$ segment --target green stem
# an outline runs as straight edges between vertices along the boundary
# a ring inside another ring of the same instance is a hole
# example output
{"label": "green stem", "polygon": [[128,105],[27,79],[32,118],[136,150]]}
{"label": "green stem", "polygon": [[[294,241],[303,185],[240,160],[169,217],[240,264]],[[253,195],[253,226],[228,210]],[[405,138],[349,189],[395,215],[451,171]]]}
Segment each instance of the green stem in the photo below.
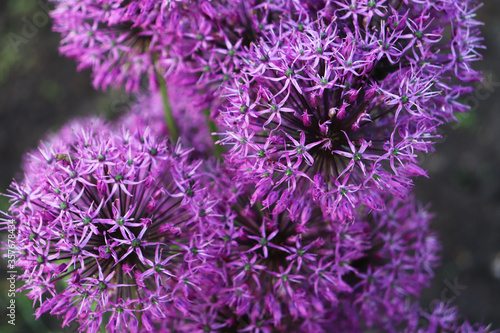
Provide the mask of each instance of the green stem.
{"label": "green stem", "polygon": [[178,133],[174,118],[173,117],[172,112],[168,98],[166,83],[162,75],[156,70],[156,74],[163,103],[165,116],[165,120],[172,140],[175,144],[178,140]]}
{"label": "green stem", "polygon": [[[210,119],[210,108],[209,110],[208,108],[203,110],[207,120],[207,123],[210,134],[216,132],[217,132],[217,127],[215,123]],[[223,152],[222,146],[218,144],[216,144],[217,138],[215,135],[211,135],[212,139],[214,143],[214,155],[218,158],[220,158]]]}

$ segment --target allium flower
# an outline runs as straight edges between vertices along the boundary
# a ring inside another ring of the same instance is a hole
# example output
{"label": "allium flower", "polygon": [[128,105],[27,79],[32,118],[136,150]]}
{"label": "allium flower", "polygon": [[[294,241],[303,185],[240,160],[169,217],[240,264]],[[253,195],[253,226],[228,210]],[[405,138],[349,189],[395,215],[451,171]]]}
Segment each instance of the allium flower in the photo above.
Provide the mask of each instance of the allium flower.
{"label": "allium flower", "polygon": [[218,262],[217,267],[197,299],[189,307],[189,315],[182,316],[171,314],[170,327],[182,332],[190,331],[223,332],[229,331],[248,332],[361,332],[372,329],[395,333],[425,312],[411,305],[432,277],[432,268],[436,265],[438,245],[436,239],[428,230],[429,214],[412,200],[404,202],[395,198],[388,200],[385,213],[361,211],[353,224],[332,222],[324,218],[319,205],[313,205],[305,198],[298,200],[285,211],[277,214],[249,205],[247,188],[228,181],[229,177],[216,171],[213,176],[218,182],[212,185],[220,200],[215,208],[222,217],[218,226],[214,223],[215,236],[211,245],[212,253]]}
{"label": "allium flower", "polygon": [[351,276],[354,285],[352,294],[342,298],[342,308],[334,309],[331,314],[346,330],[355,332],[362,331],[364,327],[372,327],[380,329],[386,332],[399,332],[406,318],[414,316],[413,310],[410,306],[413,300],[418,298],[422,289],[428,286],[433,275],[433,269],[438,263],[437,252],[440,248],[436,236],[429,231],[429,222],[431,215],[416,203],[413,199],[402,203],[401,200],[392,199],[387,202],[387,209],[383,212],[373,212],[362,219],[370,225],[369,238],[371,245],[370,250],[364,253],[364,257],[354,265],[357,269],[355,276]]}
{"label": "allium flower", "polygon": [[[426,174],[418,165],[418,153],[429,151],[437,133],[435,127],[454,118],[453,113],[466,111],[467,107],[460,103],[460,97],[469,91],[461,83],[478,80],[480,74],[472,69],[470,63],[480,58],[477,49],[481,47],[477,22],[474,18],[475,1],[344,1],[327,1],[287,2],[279,16],[263,16],[258,40],[242,46],[235,56],[238,68],[222,93],[228,98],[220,113],[227,128],[222,143],[233,145],[227,159],[239,168],[241,178],[254,183],[259,198],[272,203],[277,201],[286,207],[291,196],[313,196],[333,219],[352,219],[359,207],[366,206],[372,209],[382,209],[384,203],[381,191],[404,197],[412,184],[411,176]],[[274,12],[275,4],[263,3],[254,6]]]}
{"label": "allium flower", "polygon": [[210,243],[211,231],[207,226],[213,217],[212,202],[204,189],[200,187],[197,174],[198,163],[187,163],[188,151],[178,146],[171,150],[164,138],[155,136],[146,128],[130,131],[125,128],[117,130],[99,121],[74,123],[40,146],[38,151],[30,155],[24,166],[26,177],[20,182],[13,182],[8,194],[12,203],[10,214],[17,226],[18,265],[24,273],[19,277],[26,283],[22,288],[35,303],[37,317],[46,312],[62,317],[64,326],[75,319],[81,326],[80,331],[97,332],[103,324],[109,332],[154,331],[157,323],[176,302],[189,302],[189,294],[197,291],[203,283],[203,272],[211,272],[210,257],[202,250]]}
{"label": "allium flower", "polygon": [[[77,59],[80,68],[92,67],[95,87],[122,86],[135,92],[146,75],[153,90],[143,96],[117,128],[96,119],[67,126],[24,160],[24,180],[12,183],[9,193],[12,205],[2,224],[15,219],[23,289],[35,302],[37,317],[46,312],[62,317],[64,326],[76,320],[83,331],[96,332],[104,327],[111,332],[360,332],[373,331],[396,332],[487,331],[481,326],[458,325],[454,309],[440,303],[429,315],[415,301],[432,276],[439,246],[428,228],[429,214],[408,196],[413,176],[426,174],[418,165],[418,153],[431,151],[440,124],[454,119],[454,113],[468,110],[459,100],[471,89],[461,85],[480,79],[471,66],[481,48],[475,0],[303,0],[161,0],[54,0],[55,30],[63,34],[60,52]],[[218,120],[219,131],[209,121],[208,130],[223,136],[219,143],[230,146],[224,165],[202,172],[194,157],[208,157],[212,150],[205,117]],[[177,139],[177,130],[197,155],[169,144],[165,134]]]}
{"label": "allium flower", "polygon": [[146,73],[152,80],[155,74],[153,54],[157,35],[151,28],[155,21],[154,12],[148,13],[151,8],[151,1],[125,1],[107,0],[103,1],[87,0],[53,0],[57,7],[50,13],[54,21],[53,29],[61,33],[62,37],[60,52],[70,57],[76,58],[79,64],[79,69],[92,68],[94,76],[93,84],[97,87],[103,87],[125,85],[127,90],[138,90],[142,78]]}
{"label": "allium flower", "polygon": [[429,313],[423,310],[416,304],[411,304],[408,318],[406,321],[406,325],[400,327],[400,332],[411,333],[416,332],[421,333],[438,332],[455,333],[453,332],[466,333],[491,333],[498,332],[498,330],[492,330],[490,325],[473,324],[473,325],[466,321],[461,324],[458,318],[457,309],[442,302],[434,302],[434,309]]}
{"label": "allium flower", "polygon": [[[250,23],[247,14],[251,2],[243,1],[192,1],[188,0],[174,1],[169,0],[157,1],[144,0],[128,1],[106,0],[97,2],[93,0],[52,0],[57,6],[51,13],[54,20],[54,30],[62,34],[60,51],[67,56],[75,58],[79,64],[79,68],[92,68],[95,87],[120,86],[124,84],[127,90],[138,90],[142,76],[148,75],[154,86],[156,71],[163,73],[179,73],[182,78],[186,74],[198,74],[205,83],[215,79],[220,80],[229,75],[234,65],[227,66],[233,52],[237,49],[244,39],[249,40],[255,27],[244,27]],[[211,74],[218,72],[216,78]]]}

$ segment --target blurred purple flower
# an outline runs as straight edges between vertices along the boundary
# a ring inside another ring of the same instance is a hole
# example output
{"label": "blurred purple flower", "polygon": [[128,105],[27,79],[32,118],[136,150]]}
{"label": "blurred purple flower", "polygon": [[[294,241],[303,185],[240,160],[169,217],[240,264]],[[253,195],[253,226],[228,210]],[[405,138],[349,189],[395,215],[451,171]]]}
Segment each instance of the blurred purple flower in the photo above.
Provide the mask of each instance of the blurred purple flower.
{"label": "blurred purple flower", "polygon": [[[462,328],[466,331],[469,324],[460,325],[454,309],[444,308],[428,315],[415,304],[422,289],[428,285],[438,261],[437,253],[439,246],[435,237],[428,229],[430,215],[412,199],[404,202],[396,198],[387,200],[387,209],[384,213],[360,211],[353,225],[329,221],[322,216],[321,209],[306,199],[297,202],[282,213],[274,214],[250,205],[246,187],[230,181],[230,175],[216,169],[214,177],[218,182],[212,184],[214,193],[220,200],[215,209],[222,217],[213,225],[214,237],[210,246],[211,254],[217,262],[217,267],[194,301],[187,306],[184,315],[169,312],[169,318],[164,324],[163,328],[183,332],[282,332],[363,332],[369,330],[380,330],[386,332],[433,332],[439,329],[449,332]],[[478,332],[484,332],[478,325]]]}

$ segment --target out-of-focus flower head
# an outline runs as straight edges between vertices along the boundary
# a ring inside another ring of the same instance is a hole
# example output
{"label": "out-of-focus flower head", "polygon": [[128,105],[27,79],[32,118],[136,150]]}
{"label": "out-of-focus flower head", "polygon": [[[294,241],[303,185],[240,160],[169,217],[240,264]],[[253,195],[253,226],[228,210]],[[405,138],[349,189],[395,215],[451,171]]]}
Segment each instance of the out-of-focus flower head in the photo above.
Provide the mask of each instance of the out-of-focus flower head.
{"label": "out-of-focus flower head", "polygon": [[50,13],[54,21],[53,29],[61,33],[62,37],[60,52],[78,60],[78,69],[91,68],[94,76],[93,83],[97,87],[119,86],[123,85],[129,90],[138,90],[142,78],[145,74],[154,79],[153,51],[157,34],[151,28],[144,16],[148,10],[156,8],[156,6],[148,6],[146,2],[153,3],[149,1],[126,1],[106,0],[102,1],[86,0],[67,0],[61,1],[55,0],[55,9]]}
{"label": "out-of-focus flower head", "polygon": [[287,331],[308,332],[361,332],[368,329],[382,329],[388,332],[394,332],[425,312],[417,311],[412,304],[433,276],[432,269],[437,263],[438,242],[428,228],[430,215],[412,199],[404,202],[396,198],[388,199],[385,213],[360,211],[354,224],[334,222],[325,219],[319,206],[304,198],[295,202],[281,213],[273,214],[268,210],[249,204],[247,186],[231,181],[230,174],[217,169],[212,175],[216,181],[211,185],[215,195],[220,199],[215,209],[221,217],[213,227],[216,231],[211,246],[217,267],[210,283],[206,284],[196,304],[191,304],[189,315],[170,313],[164,327],[184,332],[191,330],[258,332]]}
{"label": "out-of-focus flower head", "polygon": [[212,239],[210,224],[213,214],[211,208],[214,203],[199,183],[198,171],[199,163],[188,162],[189,151],[178,145],[172,149],[164,137],[155,135],[147,128],[116,129],[100,120],[75,122],[67,126],[58,134],[40,145],[38,150],[30,155],[24,165],[25,177],[19,182],[13,181],[8,195],[12,203],[9,216],[16,224],[17,265],[24,272],[19,276],[25,283],[21,290],[25,290],[36,306],[37,317],[46,312],[62,317],[64,326],[76,320],[84,331],[97,332],[103,323],[110,332],[137,331],[154,331],[157,323],[169,309],[178,303],[189,302],[191,295],[199,292],[199,285],[203,284],[204,275],[211,272],[210,257],[205,249]]}
{"label": "out-of-focus flower head", "polygon": [[[125,1],[121,0],[51,0],[56,4],[52,14],[54,21],[54,30],[62,34],[60,51],[67,56],[77,59],[80,68],[92,68],[94,78],[93,82],[96,87],[125,86],[127,90],[138,91],[143,76],[148,76],[152,84],[156,85],[156,71],[170,78],[168,74],[175,73],[182,77],[186,74],[197,74],[204,83],[224,78],[221,73],[215,77],[210,74],[221,69],[221,64],[228,65],[228,60],[224,60],[225,56],[239,46],[243,40],[254,40],[254,26],[249,18],[258,15],[249,13],[255,1],[180,1],[164,0],[160,1],[142,0]],[[232,69],[232,64],[227,69]]]}
{"label": "out-of-focus flower head", "polygon": [[495,333],[499,330],[493,330],[490,325],[485,325],[480,323],[470,324],[467,320],[465,321],[461,320],[456,308],[442,301],[435,300],[433,303],[433,308],[429,310],[421,308],[418,304],[418,302],[412,303],[407,301],[407,315],[404,321],[404,324],[399,326],[397,332],[401,332],[410,333],[414,332],[423,333],[436,332],[455,333]]}

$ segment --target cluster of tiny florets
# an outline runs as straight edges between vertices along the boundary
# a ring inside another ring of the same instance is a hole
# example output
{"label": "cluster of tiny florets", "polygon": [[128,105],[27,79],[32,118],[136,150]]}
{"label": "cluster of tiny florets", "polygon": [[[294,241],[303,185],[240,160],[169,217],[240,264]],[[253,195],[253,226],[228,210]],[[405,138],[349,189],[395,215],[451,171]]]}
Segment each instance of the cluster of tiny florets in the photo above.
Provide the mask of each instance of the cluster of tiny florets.
{"label": "cluster of tiny florets", "polygon": [[[384,210],[383,192],[404,197],[412,184],[412,177],[426,174],[419,166],[418,153],[428,153],[438,135],[436,130],[439,125],[453,118],[453,113],[467,110],[458,100],[465,90],[459,83],[478,79],[478,73],[469,68],[470,61],[478,59],[478,33],[469,2],[458,3],[454,1],[407,3],[403,1],[363,1],[348,3],[330,2],[319,12],[307,11],[307,5],[294,3],[282,14],[279,24],[266,24],[258,39],[237,53],[239,67],[225,91],[226,101],[221,110],[221,117],[227,128],[222,142],[232,146],[227,156],[228,160],[240,169],[240,178],[256,184],[256,191],[267,206],[278,200],[287,206],[294,197],[313,196],[334,220],[352,219],[358,206],[364,206],[377,210]],[[451,38],[443,37],[445,28],[451,30]]]}
{"label": "cluster of tiny florets", "polygon": [[148,128],[132,131],[125,128],[118,130],[96,119],[92,122],[76,122],[68,126],[29,155],[24,165],[27,176],[19,182],[13,182],[8,195],[12,201],[10,216],[16,223],[18,252],[17,264],[24,272],[21,278],[26,284],[22,287],[38,307],[36,311],[37,317],[45,311],[63,317],[63,326],[76,319],[86,329],[95,333],[103,323],[103,317],[110,321],[104,324],[110,332],[139,331],[139,321],[149,330],[153,329],[156,321],[163,317],[163,312],[177,301],[183,299],[200,281],[207,259],[196,251],[196,246],[202,247],[210,241],[205,239],[206,225],[210,217],[209,207],[213,204],[198,183],[196,169],[200,163],[187,163],[188,151],[179,146],[172,148],[164,138],[152,135]]}
{"label": "cluster of tiny florets", "polygon": [[[386,332],[413,332],[419,330],[431,332],[435,329],[452,332],[461,327],[466,331],[466,326],[457,326],[455,311],[444,304],[437,305],[433,314],[428,314],[415,303],[420,291],[427,286],[438,260],[438,242],[427,226],[431,216],[412,199],[407,202],[394,199],[387,201],[385,213],[359,211],[355,224],[333,223],[324,217],[320,208],[305,200],[298,202],[285,213],[273,214],[250,205],[248,187],[234,182],[220,181],[212,188],[222,199],[213,209],[220,218],[212,227],[216,231],[209,249],[216,265],[210,278],[211,282],[204,285],[199,297],[182,313],[172,313],[164,327],[182,332],[197,330],[208,332],[266,332],[283,331],[306,332],[361,332],[371,329],[380,329]],[[228,174],[223,171],[216,170],[217,176]]]}

